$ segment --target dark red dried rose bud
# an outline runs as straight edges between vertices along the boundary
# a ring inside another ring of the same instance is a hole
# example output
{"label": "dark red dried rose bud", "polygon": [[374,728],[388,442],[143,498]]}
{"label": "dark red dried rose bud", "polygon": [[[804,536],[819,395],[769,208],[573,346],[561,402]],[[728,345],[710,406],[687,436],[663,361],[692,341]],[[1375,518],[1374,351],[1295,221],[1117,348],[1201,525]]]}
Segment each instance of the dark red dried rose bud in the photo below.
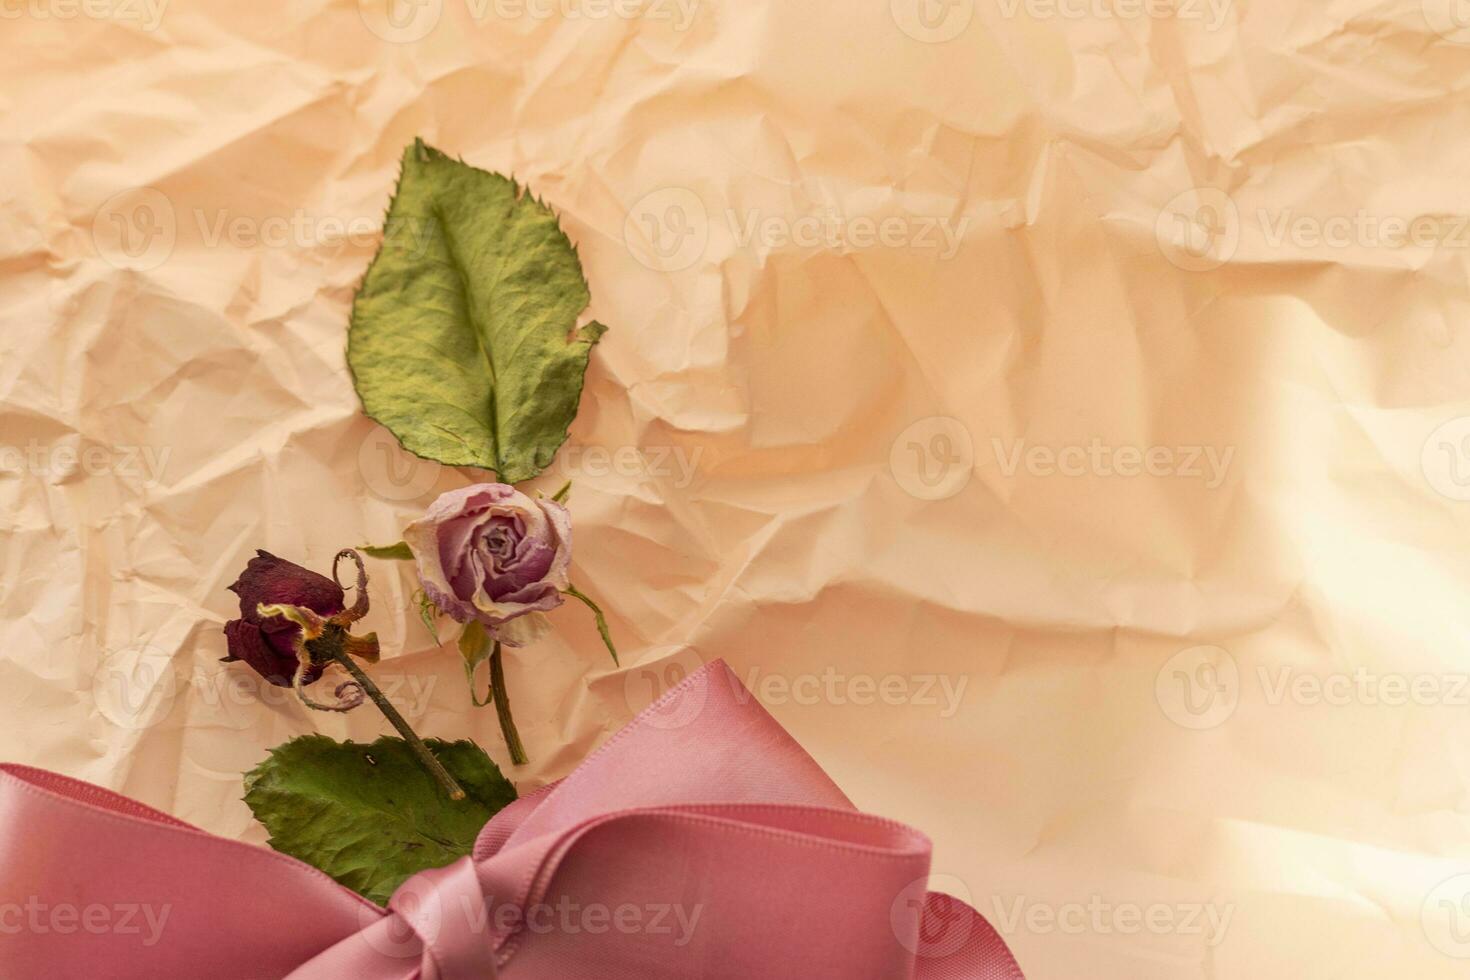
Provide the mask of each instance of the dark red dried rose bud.
{"label": "dark red dried rose bud", "polygon": [[[297,645],[302,635],[302,627],[284,616],[261,617],[259,607],[266,604],[298,606],[313,611],[325,619],[336,616],[345,610],[345,591],[333,580],[260,549],[230,589],[240,596],[240,618],[227,622],[224,628],[228,646],[226,662],[243,661],[272,684],[290,687],[299,664]],[[325,666],[313,664],[304,675],[303,683],[311,683],[320,678]]]}

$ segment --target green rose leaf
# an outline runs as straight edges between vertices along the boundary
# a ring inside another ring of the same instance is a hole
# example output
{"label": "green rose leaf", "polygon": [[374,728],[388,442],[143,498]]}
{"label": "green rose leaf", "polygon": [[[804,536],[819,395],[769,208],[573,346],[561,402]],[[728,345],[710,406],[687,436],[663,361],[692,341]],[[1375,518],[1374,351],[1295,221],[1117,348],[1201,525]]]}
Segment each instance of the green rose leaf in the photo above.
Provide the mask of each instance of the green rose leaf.
{"label": "green rose leaf", "polygon": [[491,653],[491,641],[482,624],[477,621],[472,621],[466,625],[459,638],[458,646],[463,659],[472,702],[476,707],[483,707],[491,702],[488,694],[483,701],[476,696],[474,676],[478,665],[488,659]]}
{"label": "green rose leaf", "polygon": [[365,412],[391,430],[409,452],[447,464],[493,469],[502,482],[515,483],[534,477],[550,463],[576,413],[591,348],[607,328],[594,322],[577,329],[576,321],[590,300],[578,255],[549,208],[507,177],[468,166],[416,140],[404,153],[399,183],[387,214],[383,242],[354,300],[346,354]]}
{"label": "green rose leaf", "polygon": [[570,583],[563,593],[577,599],[587,606],[593,613],[596,627],[606,647],[614,660],[615,665],[619,665],[619,658],[611,636],[605,615],[598,604]]}
{"label": "green rose leaf", "polygon": [[442,613],[430,598],[420,589],[413,594],[412,601],[417,604],[421,620],[437,645],[439,643],[437,619]]}
{"label": "green rose leaf", "polygon": [[364,554],[375,559],[412,561],[415,557],[408,545],[401,541],[395,544],[386,546],[361,546],[357,549]]}
{"label": "green rose leaf", "polygon": [[370,744],[335,741],[323,735],[304,735],[274,748],[267,759],[245,776],[245,801],[270,834],[270,846],[316,867],[371,900],[383,905],[402,881],[422,870],[444,866],[471,852],[478,833],[495,813],[516,799],[516,790],[482,749],[468,741],[425,740],[430,749],[466,790],[467,800],[454,803],[422,767],[403,740],[386,736]]}

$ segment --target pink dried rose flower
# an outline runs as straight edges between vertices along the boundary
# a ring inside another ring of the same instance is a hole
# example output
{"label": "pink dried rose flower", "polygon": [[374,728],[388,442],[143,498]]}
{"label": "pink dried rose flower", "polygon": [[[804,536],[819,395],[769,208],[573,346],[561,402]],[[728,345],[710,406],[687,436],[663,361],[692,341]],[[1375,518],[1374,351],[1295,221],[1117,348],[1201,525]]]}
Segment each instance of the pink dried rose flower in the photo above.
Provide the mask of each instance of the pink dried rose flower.
{"label": "pink dried rose flower", "polygon": [[447,492],[434,501],[425,514],[406,528],[403,539],[413,554],[426,596],[440,609],[460,623],[479,622],[492,638],[508,646],[525,646],[547,628],[542,614],[560,605],[570,584],[571,522],[567,509],[553,500],[532,498],[503,483],[485,483]]}

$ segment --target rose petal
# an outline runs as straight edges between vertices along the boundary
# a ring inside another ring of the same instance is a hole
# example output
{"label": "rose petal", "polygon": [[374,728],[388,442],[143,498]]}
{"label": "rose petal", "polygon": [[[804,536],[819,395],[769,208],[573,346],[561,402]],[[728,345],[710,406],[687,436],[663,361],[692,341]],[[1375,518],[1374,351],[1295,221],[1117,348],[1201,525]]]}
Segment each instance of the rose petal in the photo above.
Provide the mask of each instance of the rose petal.
{"label": "rose petal", "polygon": [[509,647],[521,647],[529,645],[545,634],[551,627],[549,619],[542,613],[534,612],[506,622],[493,629],[492,634],[494,639]]}
{"label": "rose petal", "polygon": [[258,615],[258,607],[263,604],[282,603],[305,607],[325,617],[333,616],[343,610],[345,601],[343,590],[331,579],[291,562],[279,558],[260,549],[234,584],[228,587],[240,597],[241,618],[260,627],[268,633],[295,629],[294,624],[278,618],[268,622]]}
{"label": "rose petal", "polygon": [[473,605],[460,599],[456,596],[443,567],[438,538],[438,526],[433,517],[438,501],[423,518],[411,523],[405,528],[403,539],[414,555],[417,569],[426,597],[449,616],[459,622],[465,623],[476,617]]}
{"label": "rose petal", "polygon": [[[266,641],[266,637],[256,625],[240,620],[233,620],[226,623],[224,628],[228,649],[228,660],[244,662],[274,686],[290,687],[298,662],[295,656],[283,656]],[[307,671],[304,682],[311,683],[321,676],[323,668],[314,666]]]}
{"label": "rose petal", "polygon": [[571,559],[572,537],[572,526],[569,512],[561,503],[548,499],[540,499],[536,501],[545,514],[556,538],[555,555],[544,579],[559,591],[564,591],[569,585],[569,568]]}

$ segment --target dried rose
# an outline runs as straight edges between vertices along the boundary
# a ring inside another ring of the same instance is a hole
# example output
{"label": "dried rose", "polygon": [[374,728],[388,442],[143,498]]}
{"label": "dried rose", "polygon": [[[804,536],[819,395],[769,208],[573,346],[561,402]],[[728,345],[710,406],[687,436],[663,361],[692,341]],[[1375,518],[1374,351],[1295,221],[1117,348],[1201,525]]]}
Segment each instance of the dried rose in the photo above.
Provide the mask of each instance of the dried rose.
{"label": "dried rose", "polygon": [[424,517],[405,528],[404,540],[414,556],[425,595],[444,612],[461,623],[480,622],[493,638],[509,646],[525,646],[546,627],[541,613],[559,606],[569,585],[571,522],[566,508],[551,499],[534,499],[505,484],[486,483],[444,493],[430,506]]}
{"label": "dried rose", "polygon": [[[344,652],[372,662],[379,658],[376,634],[355,638],[346,629],[368,611],[367,579],[360,556],[349,550],[337,554],[331,579],[260,549],[230,589],[240,597],[241,618],[227,622],[224,628],[228,646],[225,662],[243,661],[273,685],[302,687],[319,679],[336,652]],[[344,557],[352,557],[358,565],[358,580],[354,605],[346,607],[344,587],[336,580],[337,563]]]}

